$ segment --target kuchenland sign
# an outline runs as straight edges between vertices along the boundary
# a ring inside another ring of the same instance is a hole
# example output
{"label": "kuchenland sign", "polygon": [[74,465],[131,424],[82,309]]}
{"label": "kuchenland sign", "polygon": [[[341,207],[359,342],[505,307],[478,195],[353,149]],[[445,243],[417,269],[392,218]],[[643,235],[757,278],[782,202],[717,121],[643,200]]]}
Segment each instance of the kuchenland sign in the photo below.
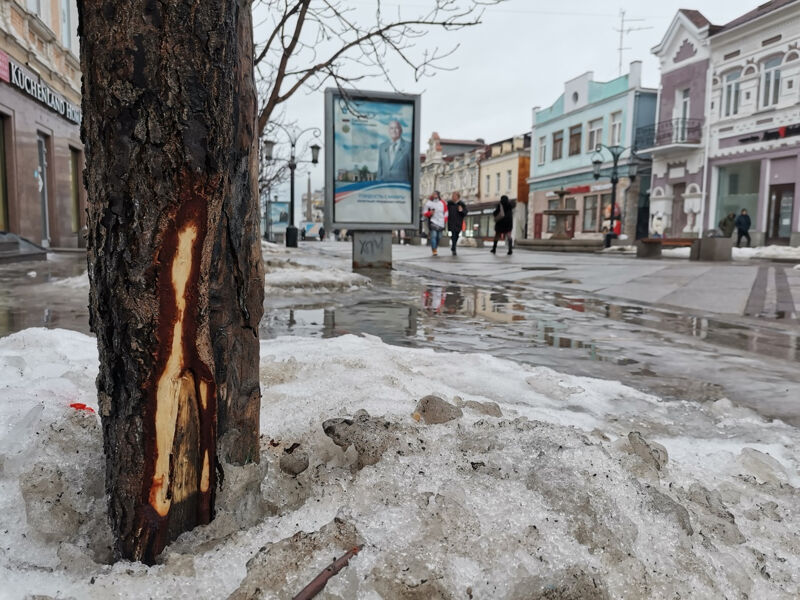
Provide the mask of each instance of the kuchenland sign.
{"label": "kuchenland sign", "polygon": [[[62,96],[43,83],[35,76],[7,57],[4,53],[0,52],[0,67],[0,79],[7,81],[11,85],[18,88],[28,95],[42,103],[52,110],[68,120],[77,124],[81,123],[81,111],[79,107],[69,102]],[[5,70],[5,64],[9,66]]]}
{"label": "kuchenland sign", "polygon": [[418,227],[419,149],[420,96],[362,91],[347,92],[345,96],[337,89],[328,89],[325,94],[326,136],[326,215],[330,227],[367,231]]}

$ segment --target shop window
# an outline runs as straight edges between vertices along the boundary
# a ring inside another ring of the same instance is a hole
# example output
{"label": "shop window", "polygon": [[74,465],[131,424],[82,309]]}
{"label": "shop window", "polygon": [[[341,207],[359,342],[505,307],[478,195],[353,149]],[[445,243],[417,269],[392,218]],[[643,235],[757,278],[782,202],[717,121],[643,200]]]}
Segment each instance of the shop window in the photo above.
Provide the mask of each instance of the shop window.
{"label": "shop window", "polygon": [[70,180],[71,212],[71,229],[74,234],[80,231],[80,167],[80,151],[70,148]]}
{"label": "shop window", "polygon": [[0,231],[9,231],[10,226],[8,212],[8,191],[6,161],[6,145],[5,140],[6,118],[0,117]]}
{"label": "shop window", "polygon": [[758,193],[760,182],[760,174],[761,164],[759,160],[720,167],[718,177],[718,191],[715,223],[719,223],[728,213],[740,214],[742,209],[747,209],[751,216],[758,214]]}
{"label": "shop window", "polygon": [[[602,194],[600,200],[600,214],[602,219],[606,220],[610,217],[611,211],[611,193]],[[607,228],[609,223],[602,224]]]}
{"label": "shop window", "polygon": [[589,231],[597,231],[598,203],[598,195],[590,195],[584,197],[583,212],[583,224],[582,229],[584,232]]}

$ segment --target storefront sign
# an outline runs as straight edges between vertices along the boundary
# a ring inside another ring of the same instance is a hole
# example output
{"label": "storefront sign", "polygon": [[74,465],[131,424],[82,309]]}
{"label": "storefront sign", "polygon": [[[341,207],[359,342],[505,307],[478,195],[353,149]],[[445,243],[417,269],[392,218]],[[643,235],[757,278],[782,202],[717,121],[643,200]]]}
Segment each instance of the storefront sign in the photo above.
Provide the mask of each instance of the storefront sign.
{"label": "storefront sign", "polygon": [[577,186],[566,189],[567,193],[572,194],[581,194],[590,192],[591,189],[589,185],[584,185],[582,186]]}
{"label": "storefront sign", "polygon": [[794,125],[782,126],[776,129],[764,131],[738,140],[741,143],[753,143],[761,141],[768,141],[796,136],[800,135],[800,124],[792,124]]}
{"label": "storefront sign", "polygon": [[[8,63],[9,83],[45,105],[52,110],[68,120],[80,125],[81,119],[81,112],[80,108],[65,100],[65,98],[37,79],[31,74],[20,66],[9,59]],[[0,74],[3,70],[0,66]]]}

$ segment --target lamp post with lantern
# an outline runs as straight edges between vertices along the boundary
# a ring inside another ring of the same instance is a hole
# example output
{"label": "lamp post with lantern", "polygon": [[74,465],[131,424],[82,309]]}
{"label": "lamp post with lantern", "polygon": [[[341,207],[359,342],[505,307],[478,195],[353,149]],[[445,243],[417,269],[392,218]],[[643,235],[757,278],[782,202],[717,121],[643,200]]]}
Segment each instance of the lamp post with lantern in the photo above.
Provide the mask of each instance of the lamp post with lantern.
{"label": "lamp post with lantern", "polygon": [[[286,230],[286,237],[285,242],[287,247],[298,247],[298,229],[294,223],[295,191],[295,170],[298,164],[305,163],[318,164],[319,152],[321,148],[317,143],[310,146],[312,156],[311,160],[297,160],[296,155],[296,148],[297,142],[305,133],[310,132],[318,139],[321,134],[320,129],[315,127],[306,128],[298,132],[294,129],[290,129],[278,123],[273,124],[280,129],[288,136],[290,147],[290,159],[279,159],[286,160],[290,173],[290,200],[289,223]],[[279,160],[272,157],[275,142],[267,139],[263,141],[263,154],[266,161]]]}
{"label": "lamp post with lantern", "polygon": [[[620,158],[625,151],[630,150],[631,158],[637,158],[631,148],[625,147],[618,145],[608,146],[604,144],[597,144],[592,159],[594,180],[596,180],[603,176],[609,177],[612,185],[609,232],[605,235],[604,247],[610,247],[611,241],[616,235],[614,232],[614,224],[616,204],[616,194],[617,184],[619,180],[620,170],[618,164]],[[603,150],[605,149],[611,154],[612,164],[610,171],[603,172]],[[626,175],[632,182],[636,178],[638,167],[637,162],[630,162]]]}

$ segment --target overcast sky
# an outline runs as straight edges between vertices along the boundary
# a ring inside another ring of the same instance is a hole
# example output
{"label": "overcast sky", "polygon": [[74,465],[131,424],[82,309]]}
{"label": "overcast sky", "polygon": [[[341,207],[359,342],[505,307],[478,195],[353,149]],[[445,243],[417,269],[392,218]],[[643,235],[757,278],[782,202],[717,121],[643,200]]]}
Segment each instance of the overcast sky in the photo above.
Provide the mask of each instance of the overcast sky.
{"label": "overcast sky", "polygon": [[[634,60],[643,61],[643,84],[655,88],[659,81],[658,62],[649,50],[661,40],[678,8],[689,8],[701,11],[712,23],[723,24],[755,8],[760,2],[740,0],[697,0],[693,2],[662,0],[657,4],[631,0],[604,3],[593,0],[508,0],[501,5],[488,7],[479,26],[449,33],[437,31],[417,41],[418,46],[444,48],[459,44],[458,50],[445,63],[453,71],[441,71],[416,83],[411,72],[396,62],[391,63],[391,77],[401,91],[422,94],[421,149],[423,153],[433,130],[447,138],[471,139],[482,138],[488,143],[530,131],[533,106],[550,106],[563,91],[564,82],[588,71],[593,71],[595,81],[607,81],[618,76],[620,9],[625,10],[627,19],[644,19],[625,23],[627,28],[648,27],[624,35],[623,73],[627,72],[629,63]],[[323,126],[323,92],[301,93],[293,97],[286,105],[287,119],[296,120],[301,127]],[[322,187],[324,179],[323,159],[312,171],[312,188]],[[391,87],[374,78],[362,85],[363,89],[391,91]],[[403,10],[426,6],[426,0],[404,0]],[[372,8],[375,0],[347,0],[348,4]],[[298,183],[298,201],[307,184],[304,173]],[[280,194],[288,200],[288,186]]]}

